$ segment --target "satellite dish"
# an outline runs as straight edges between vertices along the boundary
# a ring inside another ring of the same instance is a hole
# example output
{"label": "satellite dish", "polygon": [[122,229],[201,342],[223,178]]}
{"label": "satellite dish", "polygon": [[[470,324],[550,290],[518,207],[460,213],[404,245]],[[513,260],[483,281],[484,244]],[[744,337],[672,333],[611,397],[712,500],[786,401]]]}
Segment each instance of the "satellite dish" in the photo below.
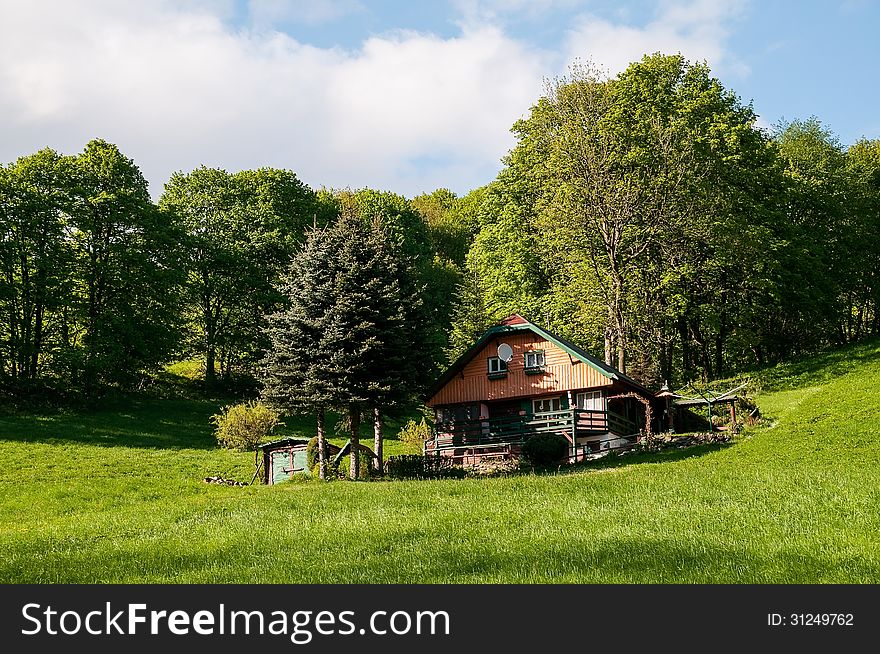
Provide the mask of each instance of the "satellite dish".
{"label": "satellite dish", "polygon": [[513,355],[513,351],[510,345],[502,343],[498,346],[497,351],[498,356],[502,361],[508,362],[512,359]]}

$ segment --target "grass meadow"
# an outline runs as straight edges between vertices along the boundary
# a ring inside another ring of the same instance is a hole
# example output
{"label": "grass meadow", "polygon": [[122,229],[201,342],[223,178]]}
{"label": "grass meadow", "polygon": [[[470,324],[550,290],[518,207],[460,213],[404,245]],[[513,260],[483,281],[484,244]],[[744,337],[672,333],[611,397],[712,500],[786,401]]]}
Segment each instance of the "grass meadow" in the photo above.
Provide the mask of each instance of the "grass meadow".
{"label": "grass meadow", "polygon": [[[0,416],[0,581],[47,583],[189,582],[340,583],[591,582],[862,583],[880,580],[880,342],[875,342],[758,373],[758,403],[767,420],[726,445],[633,456],[551,474],[465,480],[298,483],[238,488],[204,484],[203,477],[216,474],[248,481],[253,473],[253,454],[223,451],[214,445],[209,417],[220,404],[202,399],[134,399],[93,412]],[[291,420],[284,432],[308,434],[309,422]],[[405,445],[389,439],[386,453],[404,452]]]}

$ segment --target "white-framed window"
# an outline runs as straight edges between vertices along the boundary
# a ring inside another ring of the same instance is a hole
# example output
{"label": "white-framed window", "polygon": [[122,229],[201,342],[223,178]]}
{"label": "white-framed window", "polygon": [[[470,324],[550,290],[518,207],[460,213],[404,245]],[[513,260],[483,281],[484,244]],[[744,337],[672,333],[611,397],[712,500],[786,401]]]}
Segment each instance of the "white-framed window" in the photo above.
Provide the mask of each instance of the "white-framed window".
{"label": "white-framed window", "polygon": [[534,350],[532,351],[528,351],[524,353],[524,362],[526,370],[531,370],[542,369],[545,365],[545,350]]}
{"label": "white-framed window", "polygon": [[533,413],[541,413],[561,410],[561,398],[557,397],[551,398],[533,399]]}
{"label": "white-framed window", "polygon": [[490,357],[488,360],[488,372],[489,376],[499,375],[498,376],[506,375],[508,369],[507,362],[498,357]]}
{"label": "white-framed window", "polygon": [[605,406],[604,399],[602,395],[602,391],[589,391],[585,392],[577,393],[576,398],[576,407],[579,409],[598,411],[605,411]]}

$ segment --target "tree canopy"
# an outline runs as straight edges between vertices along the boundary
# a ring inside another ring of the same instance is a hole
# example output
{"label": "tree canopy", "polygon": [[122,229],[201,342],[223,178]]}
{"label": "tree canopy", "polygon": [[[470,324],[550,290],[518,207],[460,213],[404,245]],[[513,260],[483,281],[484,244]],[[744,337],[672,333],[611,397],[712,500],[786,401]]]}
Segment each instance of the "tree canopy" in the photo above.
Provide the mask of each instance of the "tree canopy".
{"label": "tree canopy", "polygon": [[[589,65],[577,65],[564,77],[550,81],[527,115],[511,127],[516,140],[496,178],[461,197],[445,187],[409,199],[389,191],[310,189],[292,171],[267,168],[232,173],[204,166],[172,176],[156,204],[138,167],[113,144],[94,139],[76,156],[44,149],[0,168],[0,389],[8,397],[99,397],[107,388],[133,389],[173,359],[201,360],[206,382],[258,375],[262,361],[276,376],[263,375],[264,395],[290,412],[343,408],[355,421],[370,413],[379,439],[383,417],[416,406],[429,383],[491,323],[515,311],[569,338],[648,385],[712,378],[880,333],[880,140],[863,139],[847,147],[816,117],[783,123],[768,131],[758,127],[754,109],[716,79],[706,64],[654,53],[611,78]],[[324,363],[316,369],[301,352],[303,347]]]}

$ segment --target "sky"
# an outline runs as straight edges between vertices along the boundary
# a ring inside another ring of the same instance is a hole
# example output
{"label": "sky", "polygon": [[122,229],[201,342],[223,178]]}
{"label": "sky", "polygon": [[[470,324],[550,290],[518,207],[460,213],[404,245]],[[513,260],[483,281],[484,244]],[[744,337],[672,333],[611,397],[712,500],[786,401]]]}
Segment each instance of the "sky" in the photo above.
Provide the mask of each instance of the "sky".
{"label": "sky", "polygon": [[574,60],[590,61],[615,74],[648,52],[681,53],[691,61],[706,61],[723,84],[754,105],[760,126],[768,128],[782,121],[816,116],[847,145],[862,137],[880,138],[880,3],[869,0],[643,0],[635,2],[596,0],[184,0],[0,0],[0,162],[8,162],[47,146],[69,155],[80,151],[92,137],[113,142],[142,169],[156,198],[171,174],[204,165],[233,171],[268,166],[290,169],[313,188],[378,188],[410,196],[444,187],[463,194],[494,179],[514,141],[509,129],[539,98],[546,80],[564,74]]}

